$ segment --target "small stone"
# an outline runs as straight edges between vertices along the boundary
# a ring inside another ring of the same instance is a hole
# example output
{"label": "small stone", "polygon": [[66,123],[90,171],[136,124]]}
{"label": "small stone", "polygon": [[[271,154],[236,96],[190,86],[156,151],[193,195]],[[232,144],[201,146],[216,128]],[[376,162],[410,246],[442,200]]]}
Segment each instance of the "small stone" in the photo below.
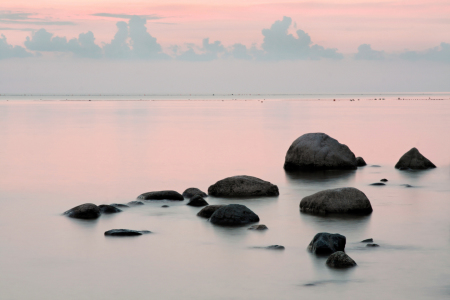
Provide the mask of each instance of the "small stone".
{"label": "small stone", "polygon": [[365,246],[367,247],[379,247],[379,245],[378,244],[370,243]]}
{"label": "small stone", "polygon": [[364,240],[360,242],[362,243],[369,243],[373,242],[373,239],[371,238],[367,239]]}
{"label": "small stone", "polygon": [[143,205],[145,204],[141,201],[135,200],[136,201],[132,201],[127,204],[134,206],[139,205]]}
{"label": "small stone", "polygon": [[171,200],[182,201],[185,199],[182,195],[175,191],[171,190],[166,190],[162,191],[157,191],[144,193],[138,196],[138,199],[145,200]]}
{"label": "small stone", "polygon": [[198,195],[200,195],[202,197],[207,197],[208,195],[204,192],[197,188],[189,188],[185,190],[182,195],[186,198],[190,199],[195,196]]}
{"label": "small stone", "polygon": [[370,184],[370,185],[375,186],[385,186],[385,183],[379,182],[374,183]]}
{"label": "small stone", "polygon": [[359,167],[365,166],[367,165],[363,158],[361,157],[356,157],[357,165]]}
{"label": "small stone", "polygon": [[168,205],[163,205],[160,207],[164,208],[168,208],[170,206]]}
{"label": "small stone", "polygon": [[250,230],[266,230],[269,228],[265,225],[263,224],[259,224],[257,225],[253,225],[248,228]]}
{"label": "small stone", "polygon": [[417,148],[412,148],[406,153],[402,156],[395,166],[396,169],[404,170],[411,169],[422,170],[432,168],[436,168],[436,166],[429,160],[421,154]]}
{"label": "small stone", "polygon": [[371,165],[371,167],[376,167],[377,168],[382,166],[379,165]]}
{"label": "small stone", "polygon": [[388,182],[388,180],[384,178],[384,179],[379,180],[382,182]]}
{"label": "small stone", "polygon": [[210,222],[216,225],[233,226],[238,225],[242,225],[255,222],[259,222],[259,217],[251,210],[244,205],[236,204],[229,204],[218,209],[213,213],[210,219]]}
{"label": "small stone", "polygon": [[111,229],[113,230],[106,231],[104,234],[104,235],[109,236],[136,236],[144,234],[151,233],[151,231],[144,230],[140,231],[125,229]]}
{"label": "small stone", "polygon": [[91,203],[87,203],[80,205],[73,208],[65,212],[64,211],[64,215],[67,215],[68,217],[80,219],[97,219],[101,214],[100,208],[96,205]]}
{"label": "small stone", "polygon": [[342,251],[337,251],[329,256],[326,262],[326,263],[329,267],[336,268],[344,268],[353,267],[357,265],[355,261]]}
{"label": "small stone", "polygon": [[342,235],[338,234],[332,234],[324,232],[323,233],[319,233],[315,235],[313,239],[308,246],[308,250],[314,253],[319,254],[328,254],[333,253],[337,251],[344,251],[346,242],[346,237]]}
{"label": "small stone", "polygon": [[99,205],[100,210],[101,212],[106,214],[117,213],[122,212],[122,210],[114,206],[110,205]]}
{"label": "small stone", "polygon": [[226,178],[219,181],[212,185],[208,189],[208,194],[212,196],[219,197],[264,197],[277,196],[279,195],[279,191],[277,186],[269,182],[252,176],[241,175]]}
{"label": "small stone", "polygon": [[272,245],[265,247],[266,249],[275,250],[284,250],[285,248],[284,246],[280,245]]}

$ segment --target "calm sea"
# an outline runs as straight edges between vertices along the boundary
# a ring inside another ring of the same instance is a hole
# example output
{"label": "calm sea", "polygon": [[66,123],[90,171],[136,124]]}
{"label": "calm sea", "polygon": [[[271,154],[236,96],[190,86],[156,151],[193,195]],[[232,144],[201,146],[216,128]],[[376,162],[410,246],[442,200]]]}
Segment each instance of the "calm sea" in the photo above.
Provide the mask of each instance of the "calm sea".
{"label": "calm sea", "polygon": [[[450,299],[450,94],[388,94],[378,95],[137,95],[130,96],[0,95],[0,299],[216,299]],[[188,187],[197,187],[205,191],[218,180],[235,175],[252,175],[269,181],[279,186],[280,197],[236,200],[207,197],[209,204],[241,203],[252,209],[269,229],[263,232],[249,231],[247,227],[227,228],[215,226],[195,214],[201,209],[188,206],[183,202],[156,201],[112,215],[104,215],[95,221],[74,220],[60,215],[66,210],[83,203],[107,204],[130,202],[143,192],[171,189],[181,192]],[[308,132],[324,132],[350,147],[356,156],[362,156],[369,165],[354,171],[286,174],[283,168],[285,153],[294,139]],[[349,218],[321,217],[299,213],[299,203],[303,197],[324,189],[349,186],[362,190],[371,201],[374,211],[371,216]],[[332,270],[325,265],[326,258],[314,256],[306,251],[307,246],[317,232],[341,233],[347,237],[346,252],[359,266],[348,270]],[[399,171],[393,168],[398,159],[412,147],[416,147],[439,168],[427,171]],[[130,238],[105,238],[104,231],[116,228],[151,230],[152,234]],[[274,244],[286,246],[284,252],[253,248]],[[368,249],[360,241],[370,237],[381,247]],[[386,186],[370,186],[383,178],[389,179]]]}

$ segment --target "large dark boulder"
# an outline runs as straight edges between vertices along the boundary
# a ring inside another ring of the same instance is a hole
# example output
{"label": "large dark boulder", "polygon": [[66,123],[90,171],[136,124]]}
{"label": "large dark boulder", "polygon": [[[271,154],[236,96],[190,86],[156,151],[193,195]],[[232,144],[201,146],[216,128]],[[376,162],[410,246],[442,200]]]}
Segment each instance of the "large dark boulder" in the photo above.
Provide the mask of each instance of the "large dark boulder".
{"label": "large dark boulder", "polygon": [[106,214],[117,213],[122,212],[122,210],[117,207],[110,205],[99,205],[100,210],[101,212]]}
{"label": "large dark boulder", "polygon": [[356,157],[357,165],[357,167],[365,166],[367,165],[363,158],[361,157]]}
{"label": "large dark boulder", "polygon": [[402,170],[411,169],[424,170],[422,169],[436,168],[436,167],[431,161],[426,158],[419,152],[417,148],[412,148],[412,149],[405,153],[400,159],[395,166],[395,168]]}
{"label": "large dark boulder", "polygon": [[211,223],[218,225],[226,225],[230,226],[237,225],[242,225],[259,221],[259,217],[252,211],[244,205],[236,204],[230,204],[220,208],[214,212],[210,218]]}
{"label": "large dark boulder", "polygon": [[330,255],[327,260],[326,263],[329,267],[336,268],[345,268],[352,267],[356,266],[356,262],[345,253],[343,251],[339,251]]}
{"label": "large dark boulder", "polygon": [[240,175],[242,176],[235,176],[226,178],[219,181],[212,185],[208,189],[208,194],[212,196],[221,197],[250,197],[273,196],[279,196],[279,191],[277,186],[271,183],[252,176]]}
{"label": "large dark boulder", "polygon": [[349,187],[343,187],[345,188],[330,189],[318,192],[312,195],[303,198],[300,203],[300,211],[307,213],[316,214],[357,214],[364,215],[372,213],[373,209],[369,200],[363,192],[355,188]]}
{"label": "large dark boulder", "polygon": [[344,251],[346,242],[346,237],[342,235],[338,234],[333,234],[322,232],[324,233],[319,233],[315,235],[315,236],[308,246],[308,250],[314,253],[319,254],[328,254],[333,253],[337,251]]}
{"label": "large dark boulder", "polygon": [[113,230],[106,231],[104,234],[104,235],[109,236],[138,236],[144,234],[151,233],[151,232],[146,230],[140,231],[133,230],[127,229],[111,229]]}
{"label": "large dark boulder", "polygon": [[338,141],[323,133],[309,133],[301,136],[292,143],[286,154],[284,168],[287,171],[309,170],[328,169],[357,169],[357,161],[355,156],[348,146],[339,143]]}
{"label": "large dark boulder", "polygon": [[199,195],[194,195],[187,204],[188,205],[197,207],[206,206],[209,204]]}
{"label": "large dark boulder", "polygon": [[157,191],[144,193],[138,196],[138,199],[145,200],[172,200],[183,201],[184,199],[182,195],[175,191],[171,190],[166,190],[162,191]]}
{"label": "large dark boulder", "polygon": [[197,215],[198,216],[206,218],[210,218],[214,212],[220,208],[226,206],[224,205],[208,205],[198,212]]}
{"label": "large dark boulder", "polygon": [[204,192],[197,188],[189,188],[185,190],[182,195],[186,198],[190,199],[191,198],[197,195],[198,195],[202,197],[207,197],[208,195]]}
{"label": "large dark boulder", "polygon": [[95,219],[99,217],[100,217],[101,213],[100,209],[97,205],[90,203],[87,203],[80,205],[73,208],[65,212],[64,211],[64,215],[67,215],[68,217],[81,219]]}

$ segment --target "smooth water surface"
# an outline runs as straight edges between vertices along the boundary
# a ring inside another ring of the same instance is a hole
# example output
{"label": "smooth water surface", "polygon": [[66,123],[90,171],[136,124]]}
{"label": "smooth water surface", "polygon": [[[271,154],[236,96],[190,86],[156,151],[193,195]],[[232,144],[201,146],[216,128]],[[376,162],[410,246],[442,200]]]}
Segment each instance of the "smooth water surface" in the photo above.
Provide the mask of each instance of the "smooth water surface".
{"label": "smooth water surface", "polygon": [[[191,101],[0,101],[0,299],[361,299],[450,299],[450,146],[449,133],[450,101],[399,101],[392,98],[382,101]],[[101,204],[130,202],[143,192],[171,189],[181,192],[188,187],[197,187],[205,191],[218,180],[232,175],[252,175],[277,184],[280,190],[280,197],[233,200],[207,197],[209,204],[241,203],[252,209],[270,229],[263,232],[247,230],[248,226],[233,228],[215,226],[195,214],[201,209],[187,206],[185,202],[149,201],[143,206],[128,208],[116,215],[104,215],[95,221],[74,220],[61,215],[67,209],[86,202]],[[350,147],[356,156],[363,156],[368,165],[355,171],[336,171],[288,174],[283,170],[284,156],[293,140],[307,132],[324,132]],[[346,186],[355,187],[363,191],[371,201],[374,213],[365,217],[321,217],[299,213],[299,203],[303,197],[324,189]],[[332,270],[325,265],[326,257],[317,257],[307,252],[306,247],[315,234],[322,231],[342,234],[347,237],[346,251],[359,265],[350,270]],[[398,159],[413,146],[439,167],[428,171],[399,171],[393,168]],[[150,230],[153,234],[127,238],[106,238],[103,232],[115,228]],[[252,248],[274,244],[286,246],[284,251]],[[359,241],[372,237],[379,248],[367,248]],[[389,179],[386,186],[369,186],[383,178]]]}

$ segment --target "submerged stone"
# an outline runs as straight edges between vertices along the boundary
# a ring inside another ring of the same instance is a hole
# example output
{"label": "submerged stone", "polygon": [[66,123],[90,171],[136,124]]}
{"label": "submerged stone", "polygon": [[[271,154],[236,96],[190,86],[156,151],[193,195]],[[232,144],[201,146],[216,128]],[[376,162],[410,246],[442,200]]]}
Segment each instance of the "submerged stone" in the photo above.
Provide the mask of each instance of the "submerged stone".
{"label": "submerged stone", "polygon": [[171,190],[165,190],[163,191],[156,191],[144,193],[139,196],[138,195],[138,199],[145,200],[168,200],[183,201],[184,197],[182,195],[175,191]]}
{"label": "submerged stone", "polygon": [[235,225],[242,225],[259,221],[259,217],[252,211],[244,205],[236,204],[230,204],[216,210],[211,216],[210,219],[211,223],[218,225],[234,226]]}
{"label": "submerged stone", "polygon": [[271,183],[252,176],[241,175],[226,178],[219,181],[212,185],[208,189],[208,194],[212,196],[219,197],[254,197],[275,196],[279,196],[279,191],[277,186]]}
{"label": "submerged stone", "polygon": [[73,208],[63,213],[65,215],[72,218],[83,219],[97,219],[101,214],[100,208],[96,205],[91,203],[87,203],[80,205]]}
{"label": "submerged stone", "polygon": [[332,234],[324,232],[315,235],[313,239],[308,246],[308,250],[316,254],[328,254],[333,253],[337,251],[344,251],[346,242],[346,237],[342,235],[338,234]]}
{"label": "submerged stone", "polygon": [[198,212],[197,215],[198,216],[206,218],[210,218],[214,212],[220,208],[226,206],[224,205],[208,205]]}
{"label": "submerged stone", "polygon": [[127,229],[111,229],[113,230],[106,231],[104,234],[104,235],[109,236],[136,236],[144,234],[151,233],[151,231],[144,230],[140,231]]}
{"label": "submerged stone", "polygon": [[344,268],[353,267],[357,265],[355,261],[342,251],[338,251],[330,255],[327,260],[326,263],[329,267],[336,268]]}
{"label": "submerged stone", "polygon": [[410,150],[402,156],[395,166],[395,168],[402,170],[412,169],[415,170],[420,170],[432,168],[436,168],[436,166],[429,160],[422,155],[417,148],[413,148]]}

